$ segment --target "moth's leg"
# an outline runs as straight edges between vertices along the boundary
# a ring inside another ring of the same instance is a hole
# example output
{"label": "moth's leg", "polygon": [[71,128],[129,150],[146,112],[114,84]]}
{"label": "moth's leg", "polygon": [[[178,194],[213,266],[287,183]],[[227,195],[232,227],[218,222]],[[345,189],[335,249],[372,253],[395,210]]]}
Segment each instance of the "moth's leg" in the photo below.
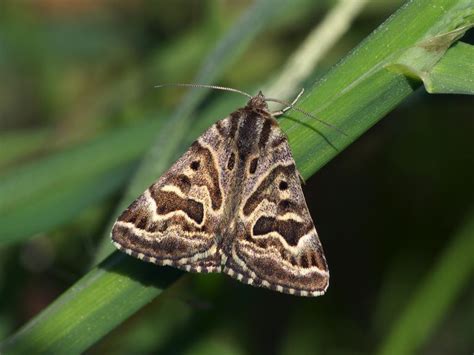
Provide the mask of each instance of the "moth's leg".
{"label": "moth's leg", "polygon": [[304,93],[304,88],[301,89],[301,90],[294,100],[288,105],[281,110],[274,112],[270,113],[273,117],[277,117],[282,115],[289,110],[293,108],[296,103]]}

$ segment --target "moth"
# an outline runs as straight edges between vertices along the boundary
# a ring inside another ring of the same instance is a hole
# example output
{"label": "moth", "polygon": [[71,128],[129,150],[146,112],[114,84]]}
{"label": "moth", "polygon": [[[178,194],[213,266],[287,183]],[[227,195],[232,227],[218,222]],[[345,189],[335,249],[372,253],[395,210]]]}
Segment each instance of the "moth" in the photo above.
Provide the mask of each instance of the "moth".
{"label": "moth", "polygon": [[206,273],[223,272],[244,283],[298,296],[316,296],[324,294],[329,284],[329,273],[323,250],[304,198],[299,175],[286,137],[275,118],[278,113],[270,113],[265,96],[261,92],[249,100],[247,104],[213,125],[193,143],[186,153],[122,213],[113,226],[112,241],[117,248],[136,258],[160,265],[169,265],[186,271]]}

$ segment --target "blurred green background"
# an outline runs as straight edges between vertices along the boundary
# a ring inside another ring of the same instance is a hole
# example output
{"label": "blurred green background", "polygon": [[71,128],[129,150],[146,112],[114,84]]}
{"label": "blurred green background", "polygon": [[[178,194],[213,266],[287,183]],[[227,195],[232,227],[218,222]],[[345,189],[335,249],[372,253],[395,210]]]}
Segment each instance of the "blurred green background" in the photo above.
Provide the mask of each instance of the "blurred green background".
{"label": "blurred green background", "polygon": [[[325,297],[299,298],[245,286],[221,275],[186,275],[162,295],[93,346],[89,353],[288,354],[360,354],[381,352],[390,341],[407,341],[400,329],[405,314],[409,323],[435,318],[415,349],[422,354],[472,353],[474,349],[474,287],[471,268],[464,277],[443,268],[443,260],[473,260],[472,248],[458,247],[474,236],[474,188],[473,96],[449,95],[428,95],[422,87],[386,117],[305,183],[304,192],[325,250],[331,273],[331,284]],[[17,196],[23,213],[14,205],[0,205],[12,223],[0,227],[0,340],[5,338],[42,310],[90,269],[109,221],[140,159],[166,118],[179,105],[184,89],[153,89],[157,83],[192,82],[207,54],[252,1],[181,1],[3,0],[0,7],[0,192]],[[301,2],[258,35],[219,80],[220,84],[242,89],[257,87],[276,74],[296,48],[334,5],[333,1]],[[399,0],[369,2],[307,80],[309,84],[340,60],[402,4]],[[39,198],[32,194],[36,186],[58,178],[39,211],[35,210]],[[225,93],[211,92],[199,108],[203,109]],[[77,183],[93,193],[69,192]],[[431,295],[428,287],[439,282],[444,286]],[[473,43],[472,30],[462,40]],[[59,176],[54,167],[67,165]]]}

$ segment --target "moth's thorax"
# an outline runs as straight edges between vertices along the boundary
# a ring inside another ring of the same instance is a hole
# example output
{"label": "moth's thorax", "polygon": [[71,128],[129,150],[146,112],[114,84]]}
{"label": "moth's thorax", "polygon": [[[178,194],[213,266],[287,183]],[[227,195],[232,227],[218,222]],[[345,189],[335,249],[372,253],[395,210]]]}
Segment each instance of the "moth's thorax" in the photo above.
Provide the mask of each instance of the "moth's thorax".
{"label": "moth's thorax", "polygon": [[235,138],[233,142],[241,162],[242,161],[246,160],[248,157],[259,153],[266,148],[269,136],[273,127],[276,127],[276,121],[267,110],[261,109],[257,107],[248,106],[232,114],[232,119],[237,121],[236,125],[237,127]]}

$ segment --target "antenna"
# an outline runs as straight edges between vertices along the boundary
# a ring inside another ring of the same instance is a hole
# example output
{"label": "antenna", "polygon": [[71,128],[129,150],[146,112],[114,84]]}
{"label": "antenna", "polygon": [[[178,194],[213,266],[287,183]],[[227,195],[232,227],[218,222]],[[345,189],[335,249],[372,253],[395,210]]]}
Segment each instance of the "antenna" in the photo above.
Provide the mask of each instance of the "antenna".
{"label": "antenna", "polygon": [[219,90],[231,92],[238,93],[247,97],[251,99],[253,98],[253,96],[243,91],[236,89],[227,87],[212,85],[202,84],[180,83],[167,83],[169,84],[164,84],[156,85],[155,88],[159,88],[171,86],[183,87],[200,88],[206,88]]}
{"label": "antenna", "polygon": [[273,98],[265,98],[265,102],[266,101],[279,103],[286,106],[280,111],[275,112],[274,115],[280,115],[291,109],[295,109],[294,110],[299,112],[335,130],[347,137],[348,135],[343,131],[337,127],[322,120],[318,118],[306,111],[296,107],[294,105],[299,98],[300,98],[304,91],[304,89],[303,89],[292,103],[290,103],[286,101]]}
{"label": "antenna", "polygon": [[[337,127],[326,122],[305,111],[294,106],[295,104],[302,95],[304,93],[304,89],[302,89],[295,99],[290,103],[286,101],[273,98],[266,98],[265,96],[265,101],[279,103],[286,106],[281,110],[272,114],[275,115],[280,115],[284,114],[287,110],[293,109],[333,129],[346,136],[349,136]],[[221,86],[213,85],[202,84],[184,83],[168,83],[164,84],[160,84],[155,86],[155,88],[160,88],[172,86],[179,87],[202,88],[214,89],[224,91],[232,92],[237,93],[252,99],[253,96],[243,91],[233,88]]]}

